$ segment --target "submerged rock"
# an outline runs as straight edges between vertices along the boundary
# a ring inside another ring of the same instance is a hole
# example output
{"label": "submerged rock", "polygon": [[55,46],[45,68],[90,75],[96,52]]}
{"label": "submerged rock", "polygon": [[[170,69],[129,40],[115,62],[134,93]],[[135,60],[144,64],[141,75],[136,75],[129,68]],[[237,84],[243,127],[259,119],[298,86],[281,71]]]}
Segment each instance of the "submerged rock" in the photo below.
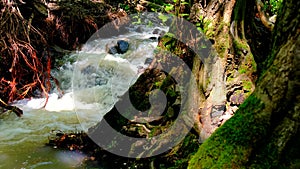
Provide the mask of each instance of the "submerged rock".
{"label": "submerged rock", "polygon": [[149,64],[150,66],[151,62],[152,64],[153,58],[146,58],[145,62],[143,63],[145,64]]}
{"label": "submerged rock", "polygon": [[108,52],[109,54],[113,54],[113,55],[118,53],[118,51],[116,47],[115,46],[110,48],[109,47]]}
{"label": "submerged rock", "polygon": [[106,52],[110,54],[114,54],[113,55],[118,53],[117,46],[113,43],[109,43],[107,44],[106,45]]}
{"label": "submerged rock", "polygon": [[110,54],[123,54],[127,52],[129,48],[129,43],[127,41],[123,40],[119,40],[118,39],[117,44],[113,43],[108,43],[106,46],[106,52]]}

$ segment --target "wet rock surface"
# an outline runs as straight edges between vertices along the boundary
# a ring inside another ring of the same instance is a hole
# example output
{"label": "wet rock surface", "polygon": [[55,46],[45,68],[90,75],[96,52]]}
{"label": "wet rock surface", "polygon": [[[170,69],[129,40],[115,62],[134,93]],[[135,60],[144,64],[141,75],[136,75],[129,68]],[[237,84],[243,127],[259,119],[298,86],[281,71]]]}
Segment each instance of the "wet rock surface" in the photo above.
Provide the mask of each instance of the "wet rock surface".
{"label": "wet rock surface", "polygon": [[117,46],[118,52],[122,54],[127,52],[127,51],[129,48],[129,43],[128,42],[123,40],[119,40],[118,42],[117,40]]}
{"label": "wet rock surface", "polygon": [[118,39],[117,44],[114,44],[113,42],[106,45],[106,52],[110,54],[123,54],[127,52],[129,48],[129,42],[128,42],[124,40],[119,40]]}

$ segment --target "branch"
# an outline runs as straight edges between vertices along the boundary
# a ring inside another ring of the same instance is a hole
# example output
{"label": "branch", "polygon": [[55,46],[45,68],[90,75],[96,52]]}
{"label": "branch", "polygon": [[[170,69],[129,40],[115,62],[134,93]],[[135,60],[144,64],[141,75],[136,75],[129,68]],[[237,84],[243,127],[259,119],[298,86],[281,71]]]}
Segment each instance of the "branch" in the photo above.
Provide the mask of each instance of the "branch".
{"label": "branch", "polygon": [[6,103],[0,98],[0,107],[2,107],[13,112],[19,117],[21,117],[23,115],[23,111],[17,107],[15,106],[11,106]]}
{"label": "branch", "polygon": [[274,23],[271,21],[270,20],[268,16],[266,15],[262,9],[262,7],[265,5],[260,1],[262,0],[256,0],[256,4],[259,14],[260,19],[263,25],[271,31],[272,31],[274,27]]}

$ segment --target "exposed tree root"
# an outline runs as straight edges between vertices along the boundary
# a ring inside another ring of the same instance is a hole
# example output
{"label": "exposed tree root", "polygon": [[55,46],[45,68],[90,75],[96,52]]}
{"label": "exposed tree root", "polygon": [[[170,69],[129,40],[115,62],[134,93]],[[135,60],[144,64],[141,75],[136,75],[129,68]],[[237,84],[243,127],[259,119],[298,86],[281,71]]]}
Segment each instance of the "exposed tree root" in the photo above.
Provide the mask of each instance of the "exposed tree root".
{"label": "exposed tree root", "polygon": [[[37,52],[33,45],[46,46],[47,42],[39,31],[32,26],[30,21],[25,20],[18,7],[18,2],[14,1],[6,1],[2,0],[0,7],[1,7],[1,11],[0,16],[1,20],[0,31],[1,36],[0,40],[1,60],[0,73],[2,77],[0,81],[0,89],[1,97],[3,97],[3,102],[11,102],[18,99],[22,99],[33,95],[34,90],[41,88],[44,94],[48,99],[48,93],[51,87],[50,82],[50,67],[42,61],[42,57],[37,55]],[[50,62],[50,58],[46,56],[46,62]]]}
{"label": "exposed tree root", "polygon": [[[14,106],[10,106],[5,103],[1,98],[0,101],[0,107],[2,107],[13,112],[19,117],[21,117],[23,115],[23,111],[20,109]],[[1,111],[0,114],[2,113]]]}

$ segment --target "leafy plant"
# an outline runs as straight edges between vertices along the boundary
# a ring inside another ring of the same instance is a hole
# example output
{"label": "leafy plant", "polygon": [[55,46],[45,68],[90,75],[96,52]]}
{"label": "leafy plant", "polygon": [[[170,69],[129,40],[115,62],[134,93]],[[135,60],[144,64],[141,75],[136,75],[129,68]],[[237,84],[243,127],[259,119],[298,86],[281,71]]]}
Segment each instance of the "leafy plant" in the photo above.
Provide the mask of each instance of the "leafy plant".
{"label": "leafy plant", "polygon": [[120,8],[124,9],[127,13],[130,9],[130,8],[129,4],[120,4]]}
{"label": "leafy plant", "polygon": [[162,20],[163,23],[167,22],[167,21],[169,17],[166,15],[161,13],[160,12],[158,17],[161,21]]}
{"label": "leafy plant", "polygon": [[279,8],[282,3],[283,0],[269,0],[265,1],[264,5],[264,9],[271,12],[273,14],[277,14]]}
{"label": "leafy plant", "polygon": [[166,12],[170,12],[174,10],[174,5],[170,4],[166,4],[164,5],[164,9]]}
{"label": "leafy plant", "polygon": [[139,14],[135,16],[132,16],[134,17],[132,18],[137,20],[134,22],[131,23],[135,25],[140,25],[142,23],[141,18],[139,15]]}

